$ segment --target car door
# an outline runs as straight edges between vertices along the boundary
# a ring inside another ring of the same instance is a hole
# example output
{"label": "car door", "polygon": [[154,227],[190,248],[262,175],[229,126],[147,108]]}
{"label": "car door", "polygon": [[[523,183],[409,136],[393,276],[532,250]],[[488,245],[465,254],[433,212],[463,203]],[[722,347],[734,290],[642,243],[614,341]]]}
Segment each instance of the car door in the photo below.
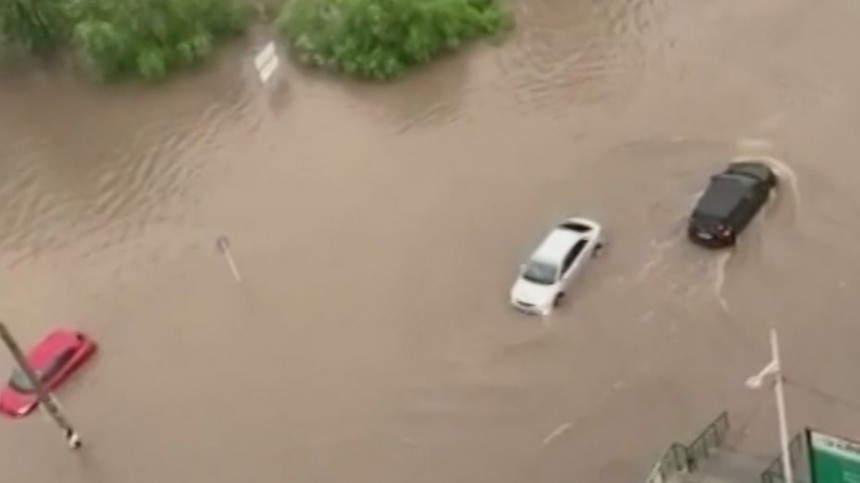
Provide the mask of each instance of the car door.
{"label": "car door", "polygon": [[562,284],[566,286],[572,279],[576,277],[584,264],[584,260],[587,259],[586,254],[589,241],[586,237],[576,242],[564,259],[563,268]]}

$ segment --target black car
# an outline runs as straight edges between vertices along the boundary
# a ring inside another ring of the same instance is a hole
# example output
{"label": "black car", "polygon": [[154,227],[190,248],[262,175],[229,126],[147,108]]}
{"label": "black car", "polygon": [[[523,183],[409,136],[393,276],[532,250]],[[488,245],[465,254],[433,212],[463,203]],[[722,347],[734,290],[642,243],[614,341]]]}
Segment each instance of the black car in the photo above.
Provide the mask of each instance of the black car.
{"label": "black car", "polygon": [[709,185],[699,200],[689,219],[688,236],[695,244],[711,248],[720,248],[734,245],[737,237],[744,229],[768,199],[770,192],[777,184],[777,177],[767,164],[756,161],[744,161],[730,164],[724,172],[712,176]]}

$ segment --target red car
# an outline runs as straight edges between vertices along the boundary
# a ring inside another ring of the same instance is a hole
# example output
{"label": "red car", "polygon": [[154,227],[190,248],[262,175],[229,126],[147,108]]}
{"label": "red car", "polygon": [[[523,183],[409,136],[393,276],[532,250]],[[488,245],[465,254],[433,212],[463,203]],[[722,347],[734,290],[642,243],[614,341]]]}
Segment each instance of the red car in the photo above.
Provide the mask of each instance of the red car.
{"label": "red car", "polygon": [[[81,332],[62,329],[58,329],[51,332],[26,354],[26,358],[47,390],[51,391],[59,386],[95,352],[96,348],[94,341]],[[13,371],[8,384],[0,390],[0,412],[13,417],[22,417],[28,415],[39,404],[34,389],[23,372],[17,366]]]}

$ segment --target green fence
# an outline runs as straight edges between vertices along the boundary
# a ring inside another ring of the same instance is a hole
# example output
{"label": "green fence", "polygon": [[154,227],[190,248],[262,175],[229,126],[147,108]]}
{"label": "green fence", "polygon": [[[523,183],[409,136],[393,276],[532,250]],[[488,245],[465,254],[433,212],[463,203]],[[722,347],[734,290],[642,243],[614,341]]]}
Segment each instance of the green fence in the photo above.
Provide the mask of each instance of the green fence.
{"label": "green fence", "polygon": [[[675,473],[684,472],[691,472],[696,470],[699,462],[709,457],[711,452],[722,445],[729,430],[728,412],[724,411],[713,421],[688,445],[677,443],[672,443],[658,462],[654,466],[648,478],[645,483],[663,483],[667,477]],[[766,483],[777,483],[775,482],[762,482]]]}

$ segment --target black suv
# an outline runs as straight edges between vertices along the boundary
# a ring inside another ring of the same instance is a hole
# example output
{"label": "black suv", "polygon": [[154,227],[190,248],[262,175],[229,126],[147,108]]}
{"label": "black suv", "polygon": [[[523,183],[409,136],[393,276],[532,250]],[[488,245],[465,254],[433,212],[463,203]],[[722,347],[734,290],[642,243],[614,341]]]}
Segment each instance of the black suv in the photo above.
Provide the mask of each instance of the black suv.
{"label": "black suv", "polygon": [[712,176],[708,187],[702,195],[689,219],[688,236],[695,244],[710,248],[720,248],[734,245],[737,237],[766,202],[772,189],[777,185],[777,175],[765,164],[756,160],[731,163],[724,172]]}

